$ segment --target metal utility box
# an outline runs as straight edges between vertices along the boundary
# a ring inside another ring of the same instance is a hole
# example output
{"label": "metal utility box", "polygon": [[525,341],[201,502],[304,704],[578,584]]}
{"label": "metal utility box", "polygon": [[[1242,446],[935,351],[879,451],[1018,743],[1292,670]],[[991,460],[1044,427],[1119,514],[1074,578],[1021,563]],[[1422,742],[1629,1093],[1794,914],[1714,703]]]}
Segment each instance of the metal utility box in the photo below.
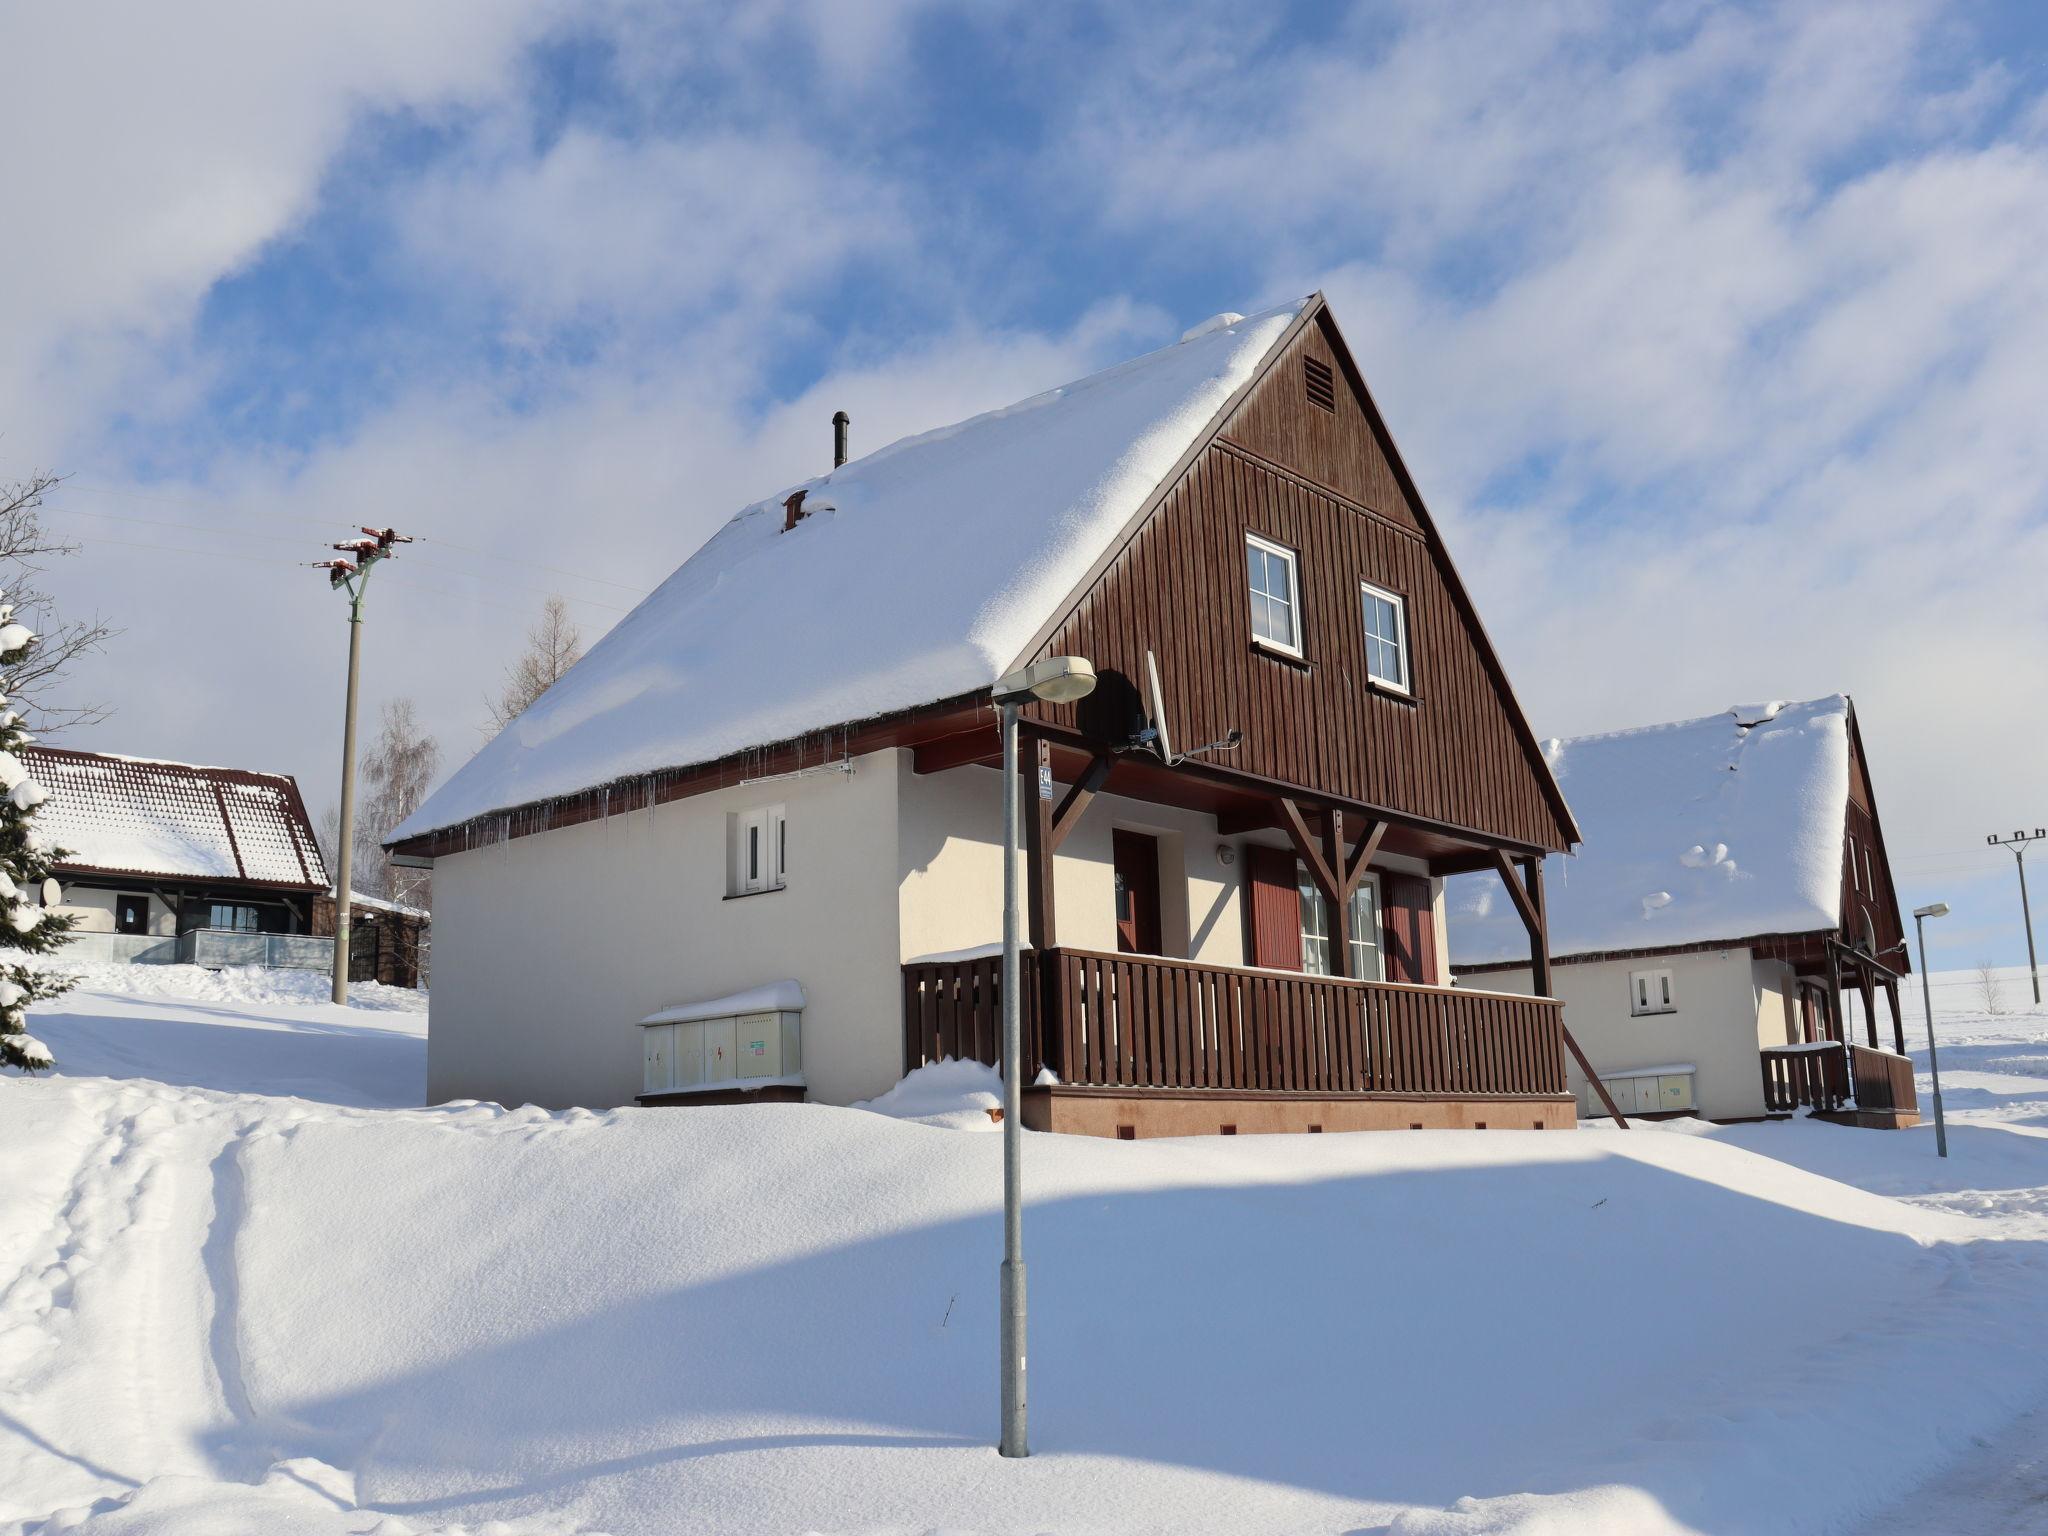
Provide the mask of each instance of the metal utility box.
{"label": "metal utility box", "polygon": [[738,1016],[737,1021],[737,1076],[742,1079],[757,1078],[777,1078],[797,1074],[801,1069],[799,1015],[793,1012],[760,1012]]}
{"label": "metal utility box", "polygon": [[708,1019],[702,1021],[703,1039],[703,1075],[701,1081],[707,1085],[731,1081],[737,1076],[737,1020],[728,1016]]}
{"label": "metal utility box", "polygon": [[1690,1110],[1694,1107],[1693,1078],[1691,1074],[1664,1075],[1657,1080],[1659,1096],[1657,1108],[1662,1111],[1679,1111]]}
{"label": "metal utility box", "polygon": [[643,1026],[644,1068],[643,1093],[658,1093],[670,1091],[674,1084],[672,1072],[676,1026],[670,1025]]}
{"label": "metal utility box", "polygon": [[696,1087],[704,1081],[704,1026],[702,1020],[673,1025],[676,1032],[675,1063],[673,1085],[678,1090]]}
{"label": "metal utility box", "polygon": [[680,1093],[732,1083],[743,1087],[751,1080],[776,1080],[797,1077],[802,1073],[801,1010],[764,1010],[743,1014],[721,1015],[672,1023],[649,1021],[643,1023],[643,1096]]}

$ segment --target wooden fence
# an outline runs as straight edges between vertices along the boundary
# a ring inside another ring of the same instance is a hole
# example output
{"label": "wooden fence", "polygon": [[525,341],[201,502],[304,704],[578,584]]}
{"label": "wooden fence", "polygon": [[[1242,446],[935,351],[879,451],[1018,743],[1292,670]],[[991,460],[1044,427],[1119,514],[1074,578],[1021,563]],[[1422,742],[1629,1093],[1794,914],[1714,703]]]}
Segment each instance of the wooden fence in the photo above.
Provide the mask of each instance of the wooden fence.
{"label": "wooden fence", "polygon": [[[1025,1051],[1032,1065],[1049,1065],[1065,1083],[1140,1089],[1203,1089],[1331,1095],[1420,1095],[1467,1098],[1566,1094],[1560,1005],[1552,999],[1217,967],[1153,957],[1054,948],[1043,959],[1027,952],[1023,965]],[[904,966],[905,1070],[947,1055],[1000,1063],[1000,957]]]}
{"label": "wooden fence", "polygon": [[1766,1112],[1787,1113],[1803,1107],[1825,1112],[1839,1110],[1851,1097],[1847,1049],[1839,1042],[1824,1042],[1812,1045],[1761,1048],[1760,1054]]}

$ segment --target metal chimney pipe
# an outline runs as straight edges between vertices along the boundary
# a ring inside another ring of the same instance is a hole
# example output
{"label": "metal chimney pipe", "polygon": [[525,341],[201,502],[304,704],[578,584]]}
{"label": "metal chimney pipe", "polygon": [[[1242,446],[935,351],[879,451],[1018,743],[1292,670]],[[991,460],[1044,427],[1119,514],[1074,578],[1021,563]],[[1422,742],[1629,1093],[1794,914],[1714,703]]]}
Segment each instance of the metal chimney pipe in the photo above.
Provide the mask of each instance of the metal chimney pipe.
{"label": "metal chimney pipe", "polygon": [[850,417],[843,409],[835,412],[832,419],[834,435],[833,465],[835,469],[844,465],[848,459],[848,431],[850,424]]}

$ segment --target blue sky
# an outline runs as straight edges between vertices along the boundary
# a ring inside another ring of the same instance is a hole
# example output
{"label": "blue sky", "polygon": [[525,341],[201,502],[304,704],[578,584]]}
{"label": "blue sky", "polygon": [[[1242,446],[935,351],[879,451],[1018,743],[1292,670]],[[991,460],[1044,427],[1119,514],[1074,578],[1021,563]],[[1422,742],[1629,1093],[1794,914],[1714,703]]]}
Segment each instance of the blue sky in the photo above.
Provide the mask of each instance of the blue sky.
{"label": "blue sky", "polygon": [[367,697],[416,696],[455,763],[476,743],[482,705],[543,594],[560,589],[594,637],[737,506],[819,468],[833,407],[853,411],[856,450],[994,405],[1166,341],[1206,314],[1326,290],[1543,733],[1566,734],[1709,712],[1743,698],[1855,693],[1906,897],[1955,900],[1946,964],[2019,958],[2009,858],[1981,850],[1984,831],[2048,817],[2042,780],[2048,467],[2041,357],[2048,348],[2048,30],[2029,6],[1605,3],[1109,7],[778,0],[740,10],[656,3],[314,4],[249,12],[203,1],[108,28],[81,7],[17,9],[0,22],[0,45],[43,66],[0,105],[8,206],[26,210],[0,289],[0,478],[46,467],[73,475],[52,514],[87,545],[51,582],[72,607],[98,606],[128,630],[79,682],[117,707],[92,745],[296,770],[317,805],[330,797],[340,618],[297,561],[360,515],[425,534],[376,599]]}

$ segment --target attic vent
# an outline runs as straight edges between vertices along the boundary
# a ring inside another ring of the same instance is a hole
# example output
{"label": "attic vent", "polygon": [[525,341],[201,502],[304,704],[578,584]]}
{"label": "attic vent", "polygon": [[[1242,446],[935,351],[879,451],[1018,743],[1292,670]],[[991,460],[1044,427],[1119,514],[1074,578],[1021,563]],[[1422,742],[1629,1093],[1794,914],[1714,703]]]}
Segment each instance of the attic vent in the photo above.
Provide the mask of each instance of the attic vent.
{"label": "attic vent", "polygon": [[1320,359],[1310,356],[1304,358],[1305,393],[1309,402],[1326,411],[1335,412],[1334,380],[1331,367]]}

